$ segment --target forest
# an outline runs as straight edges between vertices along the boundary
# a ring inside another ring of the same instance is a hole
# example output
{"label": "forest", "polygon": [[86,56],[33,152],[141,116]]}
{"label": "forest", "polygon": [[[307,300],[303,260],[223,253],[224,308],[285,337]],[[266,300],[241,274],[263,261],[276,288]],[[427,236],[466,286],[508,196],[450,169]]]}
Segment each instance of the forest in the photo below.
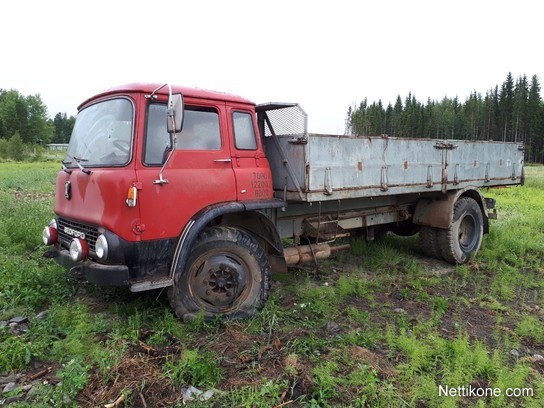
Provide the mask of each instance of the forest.
{"label": "forest", "polygon": [[57,113],[53,119],[50,118],[47,107],[42,100],[40,94],[24,96],[18,91],[13,89],[9,90],[0,89],[0,139],[9,139],[15,135],[19,135],[23,143],[28,144],[68,143],[75,120],[73,116],[68,117],[66,113]]}
{"label": "forest", "polygon": [[381,100],[371,103],[365,98],[359,105],[348,108],[346,120],[346,134],[367,136],[378,135],[386,135],[394,137],[414,137],[504,141],[509,142],[519,142],[525,144],[525,161],[544,163],[544,105],[541,95],[541,89],[538,77],[534,75],[530,80],[524,74],[515,79],[509,72],[504,82],[488,90],[484,95],[477,91],[472,91],[468,99],[462,102],[457,98],[444,97],[441,101],[428,99],[422,103],[411,93],[403,100],[399,94],[394,104],[384,105]]}

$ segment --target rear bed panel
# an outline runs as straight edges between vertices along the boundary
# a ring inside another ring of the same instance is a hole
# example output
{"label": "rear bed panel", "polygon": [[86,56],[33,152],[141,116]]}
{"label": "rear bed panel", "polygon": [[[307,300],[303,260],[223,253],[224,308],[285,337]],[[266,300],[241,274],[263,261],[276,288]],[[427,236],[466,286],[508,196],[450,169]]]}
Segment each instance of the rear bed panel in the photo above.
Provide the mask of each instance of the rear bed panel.
{"label": "rear bed panel", "polygon": [[522,179],[523,159],[523,149],[516,143],[459,141],[455,140],[412,139],[385,137],[363,137],[309,134],[303,137],[288,135],[265,137],[266,150],[272,170],[276,196],[292,201],[318,201],[438,191],[444,191],[472,186],[477,187],[520,184]]}

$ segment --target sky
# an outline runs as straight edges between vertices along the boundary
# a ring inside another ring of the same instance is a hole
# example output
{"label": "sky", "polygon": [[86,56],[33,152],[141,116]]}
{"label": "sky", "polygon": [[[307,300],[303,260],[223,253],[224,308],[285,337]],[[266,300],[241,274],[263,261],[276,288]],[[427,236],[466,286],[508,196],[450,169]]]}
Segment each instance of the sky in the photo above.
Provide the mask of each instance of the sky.
{"label": "sky", "polygon": [[307,113],[309,132],[343,134],[347,108],[358,104],[366,97],[370,101],[394,102],[398,94],[404,99],[410,91],[420,101],[458,96],[463,102],[473,89],[482,93],[503,82],[510,71],[515,78],[521,75],[544,77],[544,53],[542,49],[542,7],[537,0],[381,0],[312,0],[276,0],[272,1],[226,0],[185,1],[181,0],[111,0],[107,1],[28,0],[0,2],[0,89],[17,89],[23,95],[40,94],[51,118],[59,111],[75,116],[79,104],[92,95],[110,87],[135,82],[169,83],[236,94],[257,102],[298,102]]}

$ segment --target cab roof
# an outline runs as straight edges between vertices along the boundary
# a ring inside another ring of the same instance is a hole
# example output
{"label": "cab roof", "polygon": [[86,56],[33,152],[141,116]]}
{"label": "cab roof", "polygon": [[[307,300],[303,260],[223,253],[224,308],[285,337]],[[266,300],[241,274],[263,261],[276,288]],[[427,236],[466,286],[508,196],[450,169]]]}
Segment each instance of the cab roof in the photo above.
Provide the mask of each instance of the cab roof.
{"label": "cab roof", "polygon": [[[255,103],[245,98],[238,96],[226,93],[195,88],[185,87],[174,85],[172,85],[172,93],[182,93],[184,97],[231,102],[255,105]],[[107,89],[89,98],[78,106],[78,111],[80,109],[91,101],[111,95],[129,93],[139,93],[150,94],[156,89],[164,84],[152,83],[132,83],[130,84],[122,85]],[[168,95],[168,87],[166,85],[155,94],[162,95]]]}

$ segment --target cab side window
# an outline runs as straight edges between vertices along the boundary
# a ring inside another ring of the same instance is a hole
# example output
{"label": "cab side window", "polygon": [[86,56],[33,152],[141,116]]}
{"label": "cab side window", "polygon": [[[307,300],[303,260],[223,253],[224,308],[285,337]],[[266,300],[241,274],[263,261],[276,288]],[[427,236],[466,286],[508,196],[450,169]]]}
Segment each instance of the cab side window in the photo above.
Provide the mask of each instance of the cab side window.
{"label": "cab side window", "polygon": [[[221,149],[221,141],[218,111],[212,108],[190,107],[185,108],[183,128],[181,133],[177,135],[177,140],[176,149],[185,150],[217,150]],[[145,142],[144,163],[147,165],[162,165],[167,156],[167,152],[171,149],[170,142],[170,136],[167,131],[166,114],[166,104],[154,103],[149,105],[147,123]]]}
{"label": "cab side window", "polygon": [[218,112],[212,108],[186,108],[184,115],[184,120],[182,132],[177,139],[177,149],[186,150],[217,150],[221,149],[221,142],[219,120]]}
{"label": "cab side window", "polygon": [[253,150],[257,149],[257,144],[256,137],[253,124],[253,119],[251,114],[247,112],[233,112],[232,116],[233,120],[234,133],[235,145],[237,149],[244,150]]}

